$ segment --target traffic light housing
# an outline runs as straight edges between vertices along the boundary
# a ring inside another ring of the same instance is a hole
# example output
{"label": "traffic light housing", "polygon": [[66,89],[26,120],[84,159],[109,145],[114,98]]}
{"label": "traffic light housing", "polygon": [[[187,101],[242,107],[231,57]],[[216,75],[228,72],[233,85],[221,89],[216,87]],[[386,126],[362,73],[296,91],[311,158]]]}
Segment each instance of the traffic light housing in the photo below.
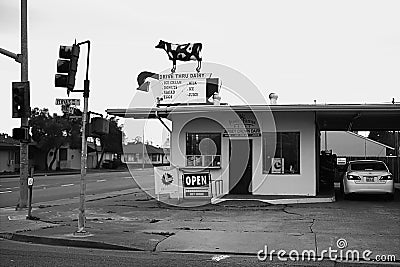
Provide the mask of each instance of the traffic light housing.
{"label": "traffic light housing", "polygon": [[30,138],[28,128],[13,128],[12,133],[12,138],[16,140],[28,142]]}
{"label": "traffic light housing", "polygon": [[77,70],[78,60],[79,59],[80,47],[75,44],[71,46],[60,46],[59,53],[59,58],[57,62],[57,73],[55,76],[55,87],[62,87],[67,88],[68,95],[74,89],[75,85],[75,78]]}
{"label": "traffic light housing", "polygon": [[91,122],[92,128],[92,132],[96,134],[101,135],[108,134],[109,132],[109,121],[106,119],[99,117],[94,117],[96,118],[92,118]]}
{"label": "traffic light housing", "polygon": [[12,117],[15,118],[28,118],[30,115],[30,92],[29,82],[13,82],[12,85]]}

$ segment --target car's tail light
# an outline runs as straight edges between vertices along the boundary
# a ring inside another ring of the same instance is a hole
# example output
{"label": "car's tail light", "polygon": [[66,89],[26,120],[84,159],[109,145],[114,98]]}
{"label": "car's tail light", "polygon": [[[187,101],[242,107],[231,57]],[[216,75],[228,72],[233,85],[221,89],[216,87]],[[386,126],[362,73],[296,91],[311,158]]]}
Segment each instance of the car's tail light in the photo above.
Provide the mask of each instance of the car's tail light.
{"label": "car's tail light", "polygon": [[378,180],[392,180],[393,179],[392,175],[385,175],[381,176],[382,177]]}
{"label": "car's tail light", "polygon": [[356,175],[347,175],[347,179],[350,180],[361,180],[361,177],[360,177]]}

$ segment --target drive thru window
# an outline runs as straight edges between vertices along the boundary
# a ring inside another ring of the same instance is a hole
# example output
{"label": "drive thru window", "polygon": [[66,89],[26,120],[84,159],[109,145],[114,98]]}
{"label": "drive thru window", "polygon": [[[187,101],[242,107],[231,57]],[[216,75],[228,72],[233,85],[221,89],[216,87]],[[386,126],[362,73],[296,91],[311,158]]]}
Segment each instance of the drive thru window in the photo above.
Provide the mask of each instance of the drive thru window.
{"label": "drive thru window", "polygon": [[221,133],[187,133],[186,138],[186,166],[191,167],[199,166],[204,167],[220,167],[221,163]]}
{"label": "drive thru window", "polygon": [[[300,132],[262,132],[263,152],[263,173],[278,174],[300,174]],[[275,148],[275,152],[273,152],[274,147],[273,146],[274,142],[276,144]]]}

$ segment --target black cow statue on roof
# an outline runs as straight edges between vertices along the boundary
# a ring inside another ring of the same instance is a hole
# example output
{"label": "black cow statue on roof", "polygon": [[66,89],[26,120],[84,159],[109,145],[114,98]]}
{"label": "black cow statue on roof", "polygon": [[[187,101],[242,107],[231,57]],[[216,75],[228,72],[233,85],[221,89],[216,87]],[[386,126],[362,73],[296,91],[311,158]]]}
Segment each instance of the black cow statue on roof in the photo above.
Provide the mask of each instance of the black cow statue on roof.
{"label": "black cow statue on roof", "polygon": [[185,61],[196,60],[198,61],[198,65],[196,69],[197,72],[200,72],[202,59],[200,54],[202,49],[202,43],[193,43],[181,44],[183,45],[169,43],[164,41],[160,40],[158,45],[155,46],[155,48],[159,48],[165,50],[169,58],[169,59],[173,61],[173,67],[171,70],[172,73],[174,73],[176,69],[176,60]]}

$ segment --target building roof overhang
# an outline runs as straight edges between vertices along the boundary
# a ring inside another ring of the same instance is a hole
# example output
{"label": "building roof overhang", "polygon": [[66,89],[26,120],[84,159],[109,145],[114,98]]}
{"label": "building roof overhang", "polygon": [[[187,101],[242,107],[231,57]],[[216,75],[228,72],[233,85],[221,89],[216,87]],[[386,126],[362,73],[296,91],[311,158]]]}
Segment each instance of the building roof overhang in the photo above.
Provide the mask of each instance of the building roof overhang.
{"label": "building roof overhang", "polygon": [[320,130],[400,130],[400,104],[325,104],[303,105],[296,105],[235,105],[237,106],[221,105],[217,106],[211,105],[190,105],[168,106],[144,108],[112,109],[105,110],[108,114],[126,118],[144,119],[159,118],[157,117],[166,118],[171,114],[189,113],[195,116],[196,113],[223,112],[233,111],[238,112],[244,112],[248,111],[257,112],[270,111],[274,114],[285,112],[310,112],[315,114],[315,120]]}

